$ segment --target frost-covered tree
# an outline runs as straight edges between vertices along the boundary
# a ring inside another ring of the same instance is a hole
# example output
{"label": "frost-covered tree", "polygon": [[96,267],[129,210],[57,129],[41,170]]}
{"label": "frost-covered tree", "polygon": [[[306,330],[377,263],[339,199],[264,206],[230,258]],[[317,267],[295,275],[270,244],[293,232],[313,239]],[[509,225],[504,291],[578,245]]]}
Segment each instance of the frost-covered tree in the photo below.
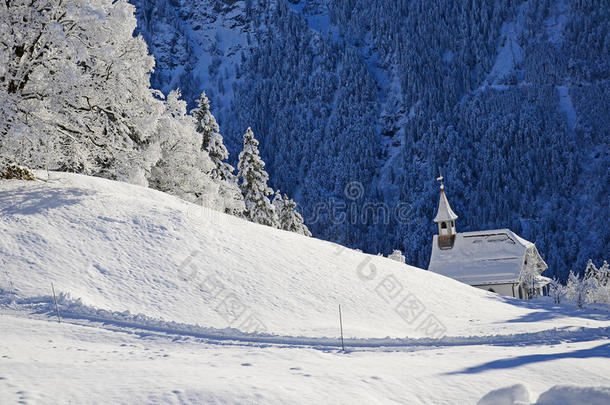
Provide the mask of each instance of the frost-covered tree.
{"label": "frost-covered tree", "polygon": [[233,172],[233,168],[227,161],[229,154],[223,142],[223,138],[219,131],[219,127],[214,116],[211,112],[210,107],[210,102],[204,91],[197,101],[197,107],[190,112],[197,121],[197,132],[200,133],[203,139],[202,146],[209,154],[214,166],[211,172],[212,177],[232,182],[236,181]]}
{"label": "frost-covered tree", "polygon": [[601,274],[598,268],[596,267],[591,259],[589,259],[586,266],[584,273],[584,277],[587,279],[594,279],[598,280],[602,277],[600,277]]}
{"label": "frost-covered tree", "polygon": [[608,282],[609,272],[609,265],[605,260],[599,269],[593,263],[590,259],[585,270],[583,282],[586,283],[587,289],[587,302],[594,303],[610,303],[610,286]]}
{"label": "frost-covered tree", "polygon": [[599,269],[599,276],[600,284],[606,286],[610,285],[610,264],[605,260],[604,260],[602,265]]}
{"label": "frost-covered tree", "polygon": [[278,227],[278,222],[274,207],[268,197],[274,192],[267,184],[269,177],[264,168],[265,164],[260,156],[258,148],[258,142],[255,138],[251,128],[247,128],[243,138],[243,149],[239,156],[238,170],[239,184],[245,203],[245,217],[253,222],[274,227]]}
{"label": "frost-covered tree", "polygon": [[553,278],[549,285],[549,294],[554,304],[560,304],[564,297],[566,292],[566,287],[561,284],[557,278]]}
{"label": "frost-covered tree", "polygon": [[[240,215],[244,209],[243,199],[229,164],[216,166],[209,156],[226,159],[226,153],[213,116],[207,111],[205,122],[211,130],[207,147],[203,147],[202,136],[196,130],[196,121],[186,113],[186,106],[178,91],[171,92],[163,102],[163,94],[150,88],[149,76],[155,61],[147,52],[147,46],[140,36],[132,36],[136,26],[133,6],[122,0],[102,0],[95,2],[80,0],[49,1],[45,0],[0,2],[0,131],[0,164],[15,162],[32,167],[89,174],[146,185],[231,214]],[[225,172],[213,173],[220,166]]]}
{"label": "frost-covered tree", "polygon": [[186,102],[180,99],[181,94],[178,89],[169,93],[164,103],[165,109],[158,122],[156,134],[150,147],[150,153],[156,162],[152,168],[148,179],[151,187],[180,197],[186,200],[223,212],[239,216],[243,213],[244,209],[243,199],[236,183],[211,176],[210,172],[215,166],[207,151],[201,148],[202,138],[196,130],[196,120],[186,112]]}
{"label": "frost-covered tree", "polygon": [[534,254],[528,250],[526,255],[526,259],[527,265],[521,270],[520,279],[520,284],[523,288],[527,299],[533,299],[537,292],[536,285],[536,281],[540,275],[537,268],[532,264],[536,262],[533,257],[530,257]]}
{"label": "frost-covered tree", "polygon": [[146,152],[148,141],[155,132],[157,120],[163,109],[162,103],[155,99],[149,85],[149,75],[154,63],[142,38],[132,36],[137,23],[133,15],[134,8],[124,0],[103,0],[93,3],[83,0],[52,1],[48,0],[16,0],[0,4],[0,75],[0,109],[3,113],[0,119],[0,154],[3,160],[12,160],[31,166],[93,174],[140,183],[144,182],[144,173],[151,164]]}
{"label": "frost-covered tree", "polygon": [[399,262],[402,263],[406,263],[406,260],[404,256],[400,250],[395,249],[389,256],[388,254],[388,258]]}
{"label": "frost-covered tree", "polygon": [[282,225],[280,219],[280,215],[282,210],[284,206],[284,200],[280,190],[276,190],[276,191],[273,198],[272,203],[276,217],[277,224],[279,229],[282,229]]}
{"label": "frost-covered tree", "polygon": [[601,267],[597,268],[591,259],[589,259],[584,273],[586,278],[591,279],[595,279],[598,284],[603,285],[607,285],[610,279],[610,266],[607,261],[604,260]]}
{"label": "frost-covered tree", "polygon": [[227,161],[229,154],[223,142],[223,138],[219,131],[219,127],[214,116],[211,112],[210,107],[210,102],[204,91],[197,101],[197,107],[190,112],[196,121],[196,129],[202,138],[202,149],[208,153],[212,161],[213,165],[209,173],[212,178],[218,185],[218,192],[221,198],[224,202],[224,212],[236,216],[243,216],[245,208],[242,194],[237,184],[237,178],[233,173],[234,169]]}
{"label": "frost-covered tree", "polygon": [[[216,179],[212,179],[218,185],[218,197],[220,198],[221,204],[218,210],[231,215],[239,217],[243,217],[245,213],[245,204],[243,196],[239,187],[236,182],[227,180]],[[208,199],[213,201],[216,197],[212,195]]]}
{"label": "frost-covered tree", "polygon": [[582,279],[576,274],[572,271],[570,271],[566,288],[566,297],[576,304],[580,308],[584,307],[585,303],[586,303],[588,290],[586,282]]}
{"label": "frost-covered tree", "polygon": [[603,303],[610,304],[610,284],[602,284],[596,281],[593,285],[593,287],[589,293],[588,298],[589,302],[596,303]]}
{"label": "frost-covered tree", "polygon": [[583,277],[581,278],[571,270],[566,289],[566,297],[574,302],[580,307],[584,306],[584,303],[610,303],[610,283],[608,283],[608,264],[605,260],[603,264],[600,268],[596,267],[591,260],[588,261]]}
{"label": "frost-covered tree", "polygon": [[310,237],[311,233],[305,224],[302,216],[297,209],[297,204],[285,194],[282,196],[278,190],[275,195],[273,202],[278,219],[279,227],[284,230],[297,233],[306,236]]}
{"label": "frost-covered tree", "polygon": [[154,138],[154,147],[157,151],[156,163],[152,168],[148,179],[151,187],[180,197],[193,202],[202,202],[213,208],[218,208],[219,202],[214,200],[201,201],[201,197],[218,196],[218,187],[207,173],[211,170],[213,164],[208,154],[201,149],[201,138],[195,130],[195,120],[186,113],[186,102],[180,99],[180,91],[176,90],[169,93],[164,103],[165,110],[159,119],[156,136]]}

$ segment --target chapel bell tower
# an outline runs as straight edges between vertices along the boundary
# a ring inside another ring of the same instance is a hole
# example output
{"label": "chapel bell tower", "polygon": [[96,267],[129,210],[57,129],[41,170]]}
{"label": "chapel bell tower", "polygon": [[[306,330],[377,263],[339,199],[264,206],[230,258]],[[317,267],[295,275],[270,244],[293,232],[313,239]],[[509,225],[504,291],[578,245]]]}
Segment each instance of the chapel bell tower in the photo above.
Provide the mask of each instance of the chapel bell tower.
{"label": "chapel bell tower", "polygon": [[456,231],[455,221],[458,217],[452,210],[450,206],[444,190],[443,178],[442,173],[437,179],[440,183],[440,197],[438,209],[434,221],[438,226],[438,244],[441,249],[450,249],[454,246]]}

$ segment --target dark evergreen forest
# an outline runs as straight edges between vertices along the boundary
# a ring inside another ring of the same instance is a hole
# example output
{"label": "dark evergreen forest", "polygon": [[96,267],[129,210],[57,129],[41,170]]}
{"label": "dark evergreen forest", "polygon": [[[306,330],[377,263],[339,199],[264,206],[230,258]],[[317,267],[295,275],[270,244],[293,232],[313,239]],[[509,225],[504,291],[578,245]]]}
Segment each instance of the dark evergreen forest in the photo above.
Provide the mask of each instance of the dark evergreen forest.
{"label": "dark evergreen forest", "polygon": [[[358,0],[285,0],[259,1],[195,0],[133,1],[138,10],[139,29],[157,60],[152,85],[166,92],[178,86],[191,104],[204,89],[209,94],[233,163],[238,155],[244,130],[253,127],[273,185],[296,199],[314,236],[342,243],[372,253],[403,249],[407,263],[427,268],[435,226],[432,221],[438,200],[437,171],[442,168],[449,200],[458,216],[457,231],[507,227],[535,243],[550,267],[546,275],[566,278],[570,269],[583,270],[589,257],[599,264],[609,258],[610,122],[610,2],[603,0],[550,1]],[[346,193],[346,186],[360,186],[356,195]],[[379,212],[389,206],[389,219]],[[343,219],[335,209],[347,212]]]}

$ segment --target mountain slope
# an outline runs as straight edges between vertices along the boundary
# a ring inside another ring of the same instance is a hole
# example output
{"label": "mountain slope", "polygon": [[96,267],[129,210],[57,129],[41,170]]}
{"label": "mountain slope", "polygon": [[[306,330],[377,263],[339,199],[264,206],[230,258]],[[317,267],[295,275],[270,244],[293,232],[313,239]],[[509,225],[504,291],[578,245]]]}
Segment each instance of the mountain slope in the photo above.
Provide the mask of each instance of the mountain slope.
{"label": "mountain slope", "polygon": [[116,312],[128,311],[157,319],[220,329],[231,327],[247,332],[263,332],[288,336],[333,337],[338,336],[338,305],[342,306],[345,336],[361,338],[466,336],[531,332],[567,326],[604,326],[593,317],[574,317],[562,310],[552,315],[548,310],[479,290],[438,275],[381,257],[368,255],[330,243],[251,223],[197,206],[160,192],[137,186],[78,175],[51,173],[48,182],[0,181],[0,259],[3,271],[1,288],[4,297],[27,301],[50,296],[52,282],[58,292],[67,293],[80,304]]}

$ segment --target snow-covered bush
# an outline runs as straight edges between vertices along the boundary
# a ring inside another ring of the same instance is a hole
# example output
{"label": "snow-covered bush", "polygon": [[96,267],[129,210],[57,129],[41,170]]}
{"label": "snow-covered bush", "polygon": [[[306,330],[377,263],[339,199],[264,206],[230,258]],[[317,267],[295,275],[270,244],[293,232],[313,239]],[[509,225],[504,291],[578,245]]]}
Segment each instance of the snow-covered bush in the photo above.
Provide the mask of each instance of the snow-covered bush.
{"label": "snow-covered bush", "polygon": [[397,261],[401,263],[406,263],[406,261],[405,257],[400,250],[395,250],[387,257],[390,259]]}
{"label": "snow-covered bush", "polygon": [[593,264],[592,260],[589,260],[585,271],[585,279],[588,287],[587,296],[587,302],[594,303],[610,303],[610,285],[609,281],[610,275],[609,264],[605,260],[600,268],[598,268]]}
{"label": "snow-covered bush", "polygon": [[[582,278],[571,270],[568,279],[567,285],[565,288],[565,297],[573,302],[581,308],[587,303],[603,303],[610,304],[610,271],[608,263],[604,261],[601,267],[597,268],[591,260],[589,260]],[[553,290],[551,287],[551,296]]]}
{"label": "snow-covered bush", "polygon": [[597,288],[593,289],[588,296],[589,302],[596,303],[601,303],[610,304],[610,285],[598,285]]}
{"label": "snow-covered bush", "polygon": [[549,294],[554,304],[560,304],[564,297],[565,297],[566,291],[566,287],[561,284],[556,278],[553,278],[549,286]]}
{"label": "snow-covered bush", "polygon": [[570,271],[566,288],[566,297],[573,302],[580,308],[584,307],[587,299],[588,287],[586,281],[582,279],[576,274],[572,271]]}

